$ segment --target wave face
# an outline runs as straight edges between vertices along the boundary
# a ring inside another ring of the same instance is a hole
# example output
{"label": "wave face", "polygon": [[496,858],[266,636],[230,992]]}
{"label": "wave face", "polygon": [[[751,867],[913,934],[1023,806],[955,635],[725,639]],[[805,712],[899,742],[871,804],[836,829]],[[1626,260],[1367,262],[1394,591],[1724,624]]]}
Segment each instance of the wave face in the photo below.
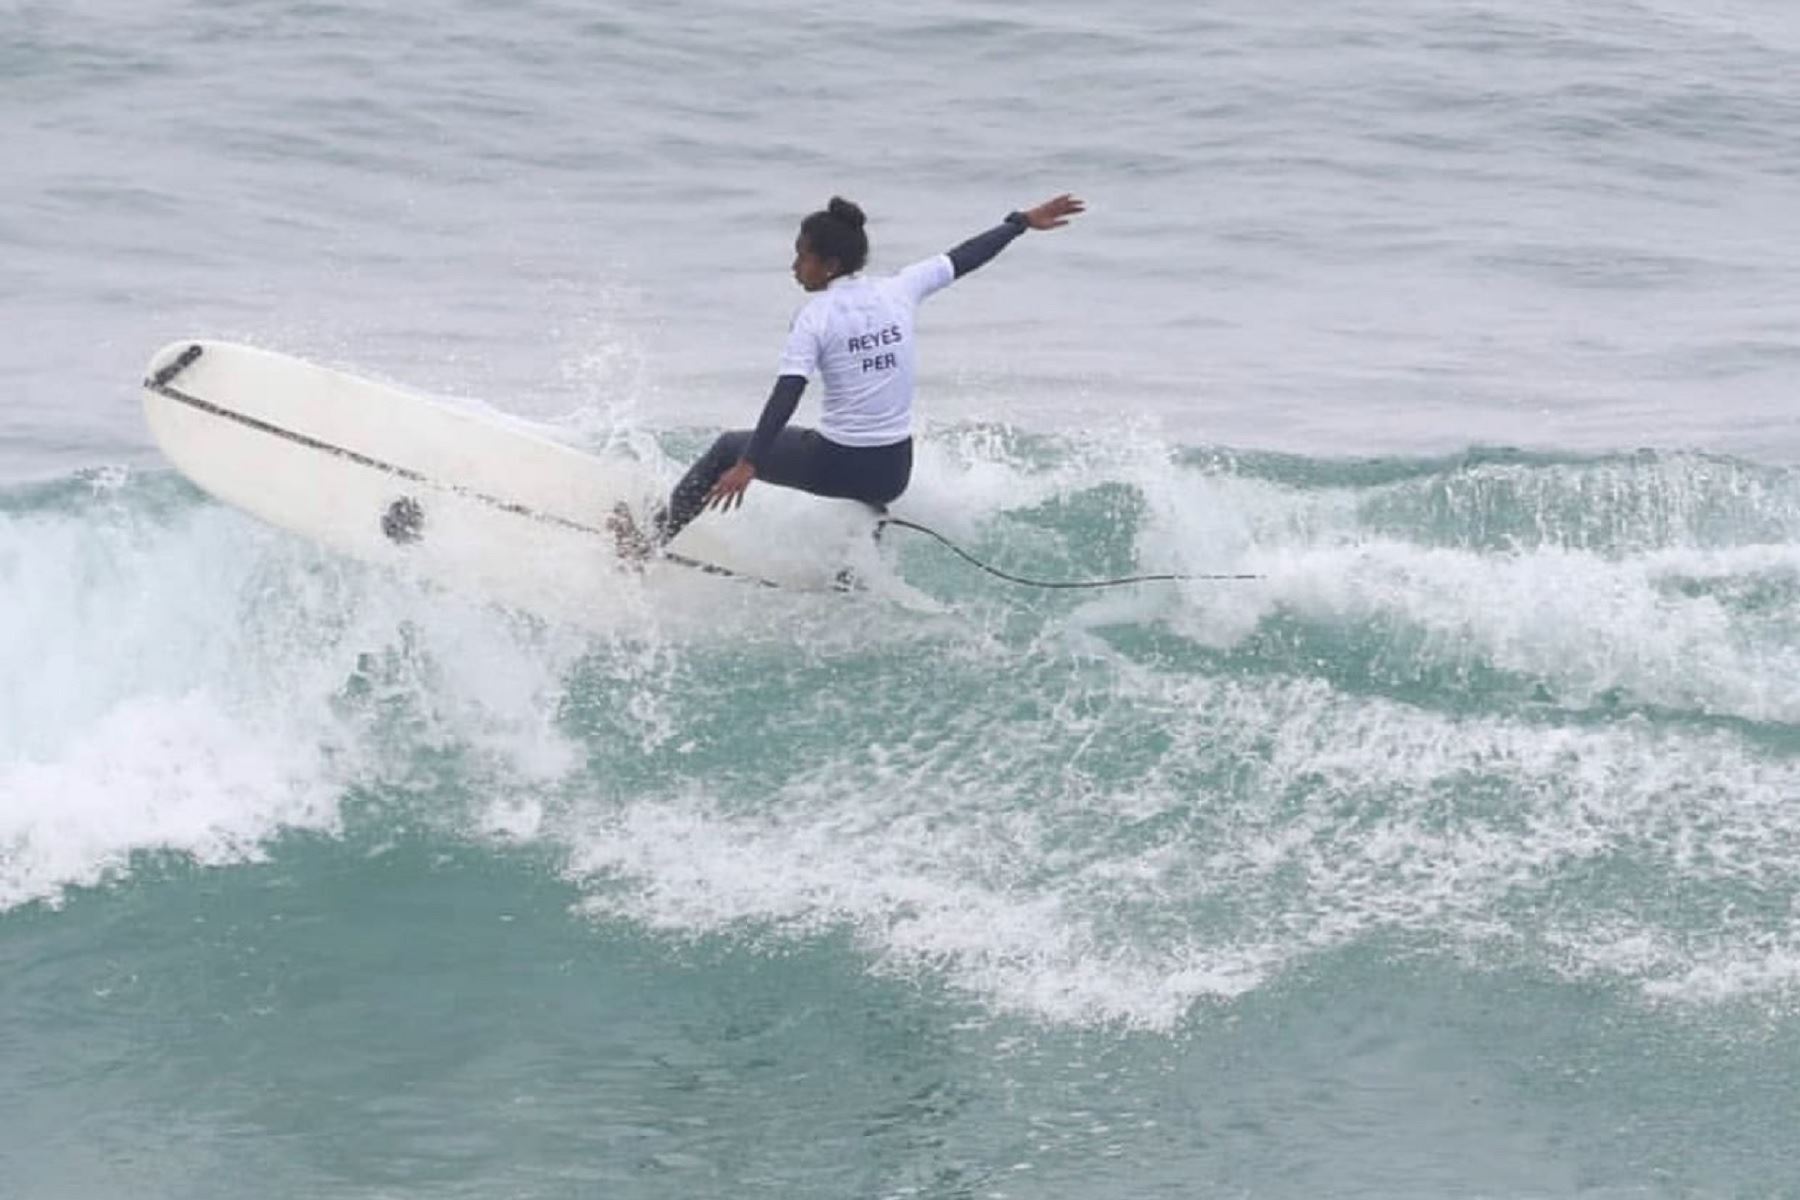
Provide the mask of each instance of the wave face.
{"label": "wave face", "polygon": [[552,627],[340,560],[210,503],[166,472],[88,472],[0,496],[0,572],[12,610],[0,633],[0,907],[60,906],[77,890],[156,872],[265,861],[296,842],[378,846],[420,830],[470,852],[540,856],[589,919],[677,942],[715,936],[778,949],[845,941],[868,974],[941,988],[984,1011],[1056,1026],[1175,1030],[1204,1007],[1258,994],[1344,953],[1371,948],[1620,989],[1644,1003],[1785,1005],[1800,974],[1800,788],[1796,600],[1800,593],[1800,482],[1793,471],[1698,454],[1562,457],[1479,450],[1453,457],[1345,462],[1142,444],[1106,449],[968,426],[928,445],[907,511],[1000,566],[1038,576],[1103,577],[1139,570],[1252,572],[1263,578],[1056,594],[983,577],[925,538],[889,535],[887,569],[946,610],[928,614],[869,595],[796,596],[732,587],[681,600],[627,592],[606,634]]}

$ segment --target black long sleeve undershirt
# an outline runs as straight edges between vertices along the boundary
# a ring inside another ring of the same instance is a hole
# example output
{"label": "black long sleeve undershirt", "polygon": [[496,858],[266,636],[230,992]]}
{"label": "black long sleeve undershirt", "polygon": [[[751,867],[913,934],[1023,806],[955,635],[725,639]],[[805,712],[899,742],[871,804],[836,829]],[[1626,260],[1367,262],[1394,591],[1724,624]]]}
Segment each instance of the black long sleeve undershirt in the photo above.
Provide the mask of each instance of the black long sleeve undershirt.
{"label": "black long sleeve undershirt", "polygon": [[954,277],[959,278],[975,270],[989,261],[1027,229],[1023,220],[1015,214],[996,226],[965,241],[948,252],[954,271]]}
{"label": "black long sleeve undershirt", "polygon": [[754,466],[758,465],[763,455],[794,414],[807,383],[806,376],[780,375],[773,386],[750,443],[743,458]]}

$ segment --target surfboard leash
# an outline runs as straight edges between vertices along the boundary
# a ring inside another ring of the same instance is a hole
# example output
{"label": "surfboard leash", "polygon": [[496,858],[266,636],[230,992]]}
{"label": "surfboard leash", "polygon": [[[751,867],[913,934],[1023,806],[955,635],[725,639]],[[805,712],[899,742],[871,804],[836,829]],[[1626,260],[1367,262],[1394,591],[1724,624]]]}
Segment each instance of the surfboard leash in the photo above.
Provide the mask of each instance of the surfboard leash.
{"label": "surfboard leash", "polygon": [[1258,574],[1204,573],[1154,573],[1090,580],[1043,580],[1013,574],[983,561],[937,531],[925,525],[902,518],[887,516],[878,520],[877,529],[890,526],[911,530],[931,537],[970,564],[995,577],[1021,586],[1051,590],[1101,589],[1150,582],[1213,581],[1235,581],[1258,580],[1266,577]]}
{"label": "surfboard leash", "polygon": [[[203,355],[203,347],[195,343],[144,380],[144,386],[160,394],[204,412],[404,480],[447,491],[515,515],[599,537],[611,536],[605,530],[466,487],[434,480],[417,471],[354,451],[213,403],[174,387],[174,380]],[[1257,580],[1264,576],[1253,574],[1208,574],[1156,573],[1095,580],[1042,580],[1013,574],[983,561],[932,528],[903,518],[883,515],[877,519],[876,531],[891,525],[929,536],[975,567],[997,578],[1022,586],[1051,590],[1101,589],[1148,582]],[[780,588],[777,582],[676,553],[660,551],[658,558],[701,573],[737,579],[767,588]],[[409,524],[415,528],[420,515],[415,501]]]}

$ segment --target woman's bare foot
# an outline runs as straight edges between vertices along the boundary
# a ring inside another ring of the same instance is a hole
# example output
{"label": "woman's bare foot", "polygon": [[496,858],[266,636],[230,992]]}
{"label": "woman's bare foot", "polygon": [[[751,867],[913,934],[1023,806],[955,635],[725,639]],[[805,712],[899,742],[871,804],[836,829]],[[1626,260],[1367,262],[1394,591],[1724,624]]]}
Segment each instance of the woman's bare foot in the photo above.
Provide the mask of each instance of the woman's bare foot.
{"label": "woman's bare foot", "polygon": [[639,528],[629,508],[623,501],[615,505],[611,513],[605,520],[605,527],[613,535],[616,553],[623,564],[640,571],[655,547]]}

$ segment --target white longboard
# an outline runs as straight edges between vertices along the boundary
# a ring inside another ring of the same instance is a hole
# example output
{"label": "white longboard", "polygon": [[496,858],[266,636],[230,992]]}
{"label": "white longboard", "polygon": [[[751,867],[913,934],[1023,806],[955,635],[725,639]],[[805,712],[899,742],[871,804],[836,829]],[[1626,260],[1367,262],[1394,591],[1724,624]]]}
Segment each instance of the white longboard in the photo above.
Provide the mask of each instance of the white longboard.
{"label": "white longboard", "polygon": [[[498,602],[552,617],[577,617],[619,590],[626,578],[605,519],[622,501],[642,525],[663,489],[644,466],[626,458],[598,458],[547,438],[380,383],[262,349],[211,341],[183,341],[155,354],[145,380],[145,416],[161,450],[189,479],[214,496],[276,525],[360,559],[405,569]],[[829,588],[845,559],[840,551],[868,535],[875,518],[858,504],[814,502],[805,530],[771,528],[768,520],[702,519],[683,531],[643,572],[646,583],[705,575],[801,589]]]}

